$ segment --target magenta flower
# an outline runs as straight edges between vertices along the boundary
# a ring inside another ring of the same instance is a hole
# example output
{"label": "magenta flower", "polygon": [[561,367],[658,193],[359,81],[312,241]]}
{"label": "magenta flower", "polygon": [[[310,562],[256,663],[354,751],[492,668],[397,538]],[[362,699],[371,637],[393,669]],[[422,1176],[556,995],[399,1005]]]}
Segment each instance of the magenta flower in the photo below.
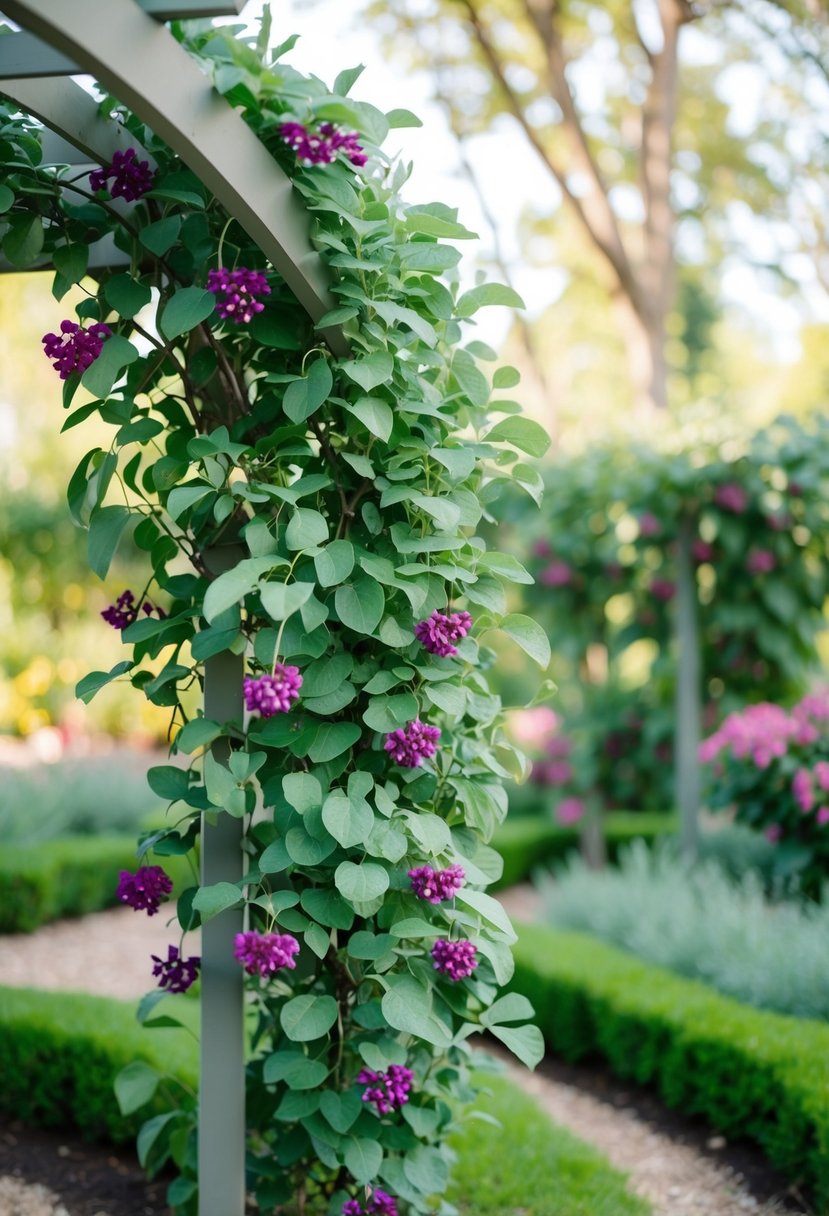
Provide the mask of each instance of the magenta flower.
{"label": "magenta flower", "polygon": [[824,826],[829,822],[829,807],[823,806],[817,810],[816,816],[816,820],[819,825]]}
{"label": "magenta flower", "polygon": [[411,1070],[403,1066],[392,1064],[385,1073],[364,1069],[358,1075],[357,1082],[367,1087],[362,1096],[362,1101],[375,1104],[378,1115],[383,1116],[399,1109],[409,1101],[409,1096],[414,1077]]}
{"label": "magenta flower", "polygon": [[454,982],[458,982],[472,975],[478,964],[477,955],[477,949],[473,943],[465,939],[454,941],[447,939],[437,939],[434,944],[431,951],[434,969]]}
{"label": "magenta flower", "polygon": [[814,730],[810,723],[798,720],[798,706],[789,714],[779,706],[766,702],[749,706],[742,712],[729,714],[719,730],[701,743],[698,756],[702,762],[710,762],[725,749],[739,760],[751,756],[757,766],[761,768],[768,767],[771,760],[785,755],[790,741],[799,742],[805,725]]}
{"label": "magenta flower", "polygon": [[236,935],[234,942],[234,957],[241,963],[248,974],[268,978],[280,969],[295,969],[296,964],[294,956],[299,953],[300,947],[298,942],[291,934],[262,933],[255,931],[248,931]]}
{"label": "magenta flower", "polygon": [[100,356],[104,342],[112,333],[111,329],[104,323],[95,323],[85,329],[70,320],[63,320],[60,325],[60,335],[49,333],[42,338],[45,355],[52,361],[62,380],[68,379],[72,374],[84,372]]}
{"label": "magenta flower", "polygon": [[735,514],[743,514],[748,502],[748,496],[746,491],[740,484],[732,482],[718,486],[714,494],[714,503]]}
{"label": "magenta flower", "polygon": [[[122,630],[138,618],[138,610],[133,593],[129,590],[125,590],[118,598],[115,604],[108,607],[100,613],[101,617],[114,628]],[[160,620],[166,616],[162,609],[156,607],[147,600],[141,606],[141,611],[148,616],[157,611]]]}
{"label": "magenta flower", "polygon": [[[147,160],[139,160],[134,147],[115,151],[110,166],[93,171],[89,177],[90,187],[93,192],[108,189],[111,198],[122,198],[129,202],[138,200],[153,187],[156,174]],[[110,177],[113,181],[108,185]]]}
{"label": "magenta flower", "polygon": [[263,272],[240,268],[231,271],[225,268],[209,270],[206,284],[207,290],[217,296],[216,311],[222,319],[232,321],[237,325],[249,323],[253,319],[254,315],[263,311],[264,305],[257,297],[270,295],[271,289]]}
{"label": "magenta flower", "polygon": [[665,579],[653,579],[650,585],[650,591],[654,597],[665,603],[669,602],[675,596],[676,590],[676,586],[673,581]]}
{"label": "magenta flower", "polygon": [[646,538],[657,536],[662,532],[662,523],[656,516],[649,512],[644,512],[639,518],[639,532],[641,537]]}
{"label": "magenta flower", "polygon": [[822,760],[815,762],[814,771],[814,777],[816,778],[819,788],[823,791],[829,790],[829,762]]}
{"label": "magenta flower", "polygon": [[288,712],[298,697],[303,680],[296,666],[277,663],[272,674],[264,674],[257,677],[248,677],[244,678],[243,691],[246,707],[251,712],[258,712],[264,719],[282,712]]}
{"label": "magenta flower", "polygon": [[795,800],[803,813],[807,813],[814,807],[815,799],[811,773],[807,769],[801,768],[795,773],[792,783],[792,790]]}
{"label": "magenta flower", "polygon": [[364,1209],[357,1199],[347,1200],[342,1209],[342,1216],[398,1216],[398,1211],[395,1200],[383,1190],[378,1188],[373,1191]]}
{"label": "magenta flower", "polygon": [[776,560],[774,555],[771,551],[763,549],[751,549],[746,560],[746,567],[749,572],[755,574],[759,574],[768,573],[774,570],[776,565]]}
{"label": "magenta flower", "polygon": [[427,865],[409,870],[408,875],[411,881],[411,889],[416,896],[433,904],[437,904],[453,898],[455,893],[463,886],[466,874],[460,865],[454,864],[448,868],[436,871]]}
{"label": "magenta flower", "polygon": [[573,570],[566,562],[555,560],[542,570],[539,576],[539,582],[545,586],[562,587],[570,584],[573,579]]}
{"label": "magenta flower", "polygon": [[401,767],[414,768],[420,767],[424,759],[430,758],[435,754],[441,733],[440,729],[423,722],[418,718],[408,723],[405,727],[396,729],[388,734],[383,748],[390,754],[392,760]]}
{"label": "magenta flower", "polygon": [[435,610],[429,618],[415,624],[414,634],[428,652],[443,657],[454,656],[458,654],[456,643],[466,637],[472,628],[473,620],[470,614],[464,611],[448,614]]}
{"label": "magenta flower", "polygon": [[280,132],[284,140],[297,154],[298,158],[309,164],[328,164],[334,161],[338,153],[342,153],[354,166],[364,166],[368,158],[355,133],[346,133],[339,130],[331,123],[322,123],[315,132],[298,122],[288,122],[281,125]]}
{"label": "magenta flower", "polygon": [[168,945],[168,957],[165,961],[154,955],[150,956],[155,965],[152,970],[152,975],[159,978],[158,986],[175,994],[186,992],[197,979],[201,961],[198,956],[192,956],[186,959],[180,957],[178,948],[173,945]]}
{"label": "magenta flower", "polygon": [[161,866],[142,866],[133,874],[125,870],[120,871],[116,895],[118,900],[137,910],[146,910],[150,917],[158,912],[161,904],[172,891],[174,884]]}
{"label": "magenta flower", "polygon": [[700,563],[709,562],[713,559],[715,552],[714,546],[701,539],[697,539],[692,544],[691,549],[691,553],[694,560]]}
{"label": "magenta flower", "polygon": [[585,806],[581,799],[574,797],[563,799],[558,805],[555,812],[555,817],[558,823],[562,826],[571,826],[578,822],[583,818],[585,811]]}

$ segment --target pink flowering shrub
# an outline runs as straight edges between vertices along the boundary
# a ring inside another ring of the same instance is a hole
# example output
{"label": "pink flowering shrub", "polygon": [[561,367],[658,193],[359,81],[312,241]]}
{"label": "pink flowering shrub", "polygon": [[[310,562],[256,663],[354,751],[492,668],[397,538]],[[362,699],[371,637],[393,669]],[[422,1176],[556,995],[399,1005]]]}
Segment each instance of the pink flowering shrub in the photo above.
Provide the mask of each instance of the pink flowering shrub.
{"label": "pink flowering shrub", "polygon": [[829,691],[806,695],[789,710],[768,702],[749,706],[742,712],[729,714],[720,727],[700,745],[700,760],[711,765],[709,804],[714,808],[734,807],[737,820],[761,832],[779,847],[781,873],[798,873],[804,891],[816,896],[829,870]]}

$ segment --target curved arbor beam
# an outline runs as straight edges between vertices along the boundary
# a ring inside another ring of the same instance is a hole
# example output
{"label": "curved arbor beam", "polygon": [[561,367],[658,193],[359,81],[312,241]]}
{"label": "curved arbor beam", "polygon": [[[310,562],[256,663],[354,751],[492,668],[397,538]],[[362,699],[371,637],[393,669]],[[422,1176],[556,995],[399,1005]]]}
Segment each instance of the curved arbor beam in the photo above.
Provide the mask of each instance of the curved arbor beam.
{"label": "curved arbor beam", "polygon": [[[213,89],[194,61],[165,28],[129,0],[75,0],[68,23],[65,0],[2,0],[5,14],[95,77],[111,93],[132,110],[183,159],[262,250],[314,322],[333,307],[322,263],[309,244],[307,215],[292,191],[291,182],[243,119]],[[347,344],[339,328],[323,329],[322,335],[336,354],[347,354]]]}

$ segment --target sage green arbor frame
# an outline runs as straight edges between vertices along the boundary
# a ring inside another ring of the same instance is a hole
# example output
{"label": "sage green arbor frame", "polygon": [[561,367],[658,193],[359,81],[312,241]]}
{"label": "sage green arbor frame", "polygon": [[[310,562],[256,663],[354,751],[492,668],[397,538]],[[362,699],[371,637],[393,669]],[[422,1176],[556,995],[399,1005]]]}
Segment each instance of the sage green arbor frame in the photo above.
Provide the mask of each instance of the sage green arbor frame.
{"label": "sage green arbor frame", "polygon": [[[309,241],[307,216],[289,180],[244,121],[217,92],[163,23],[167,20],[238,14],[245,0],[71,0],[0,0],[2,14],[21,29],[0,36],[0,92],[44,124],[45,164],[93,166],[109,163],[115,150],[130,147],[152,160],[120,123],[100,116],[94,98],[71,77],[86,72],[130,109],[180,156],[257,244],[314,322],[332,308],[325,271]],[[211,920],[202,930],[202,1017],[199,1119],[199,1216],[243,1216],[245,1196],[244,1159],[244,1014],[242,973],[232,954],[233,936],[243,928],[243,912],[228,910]],[[202,822],[202,883],[237,882],[242,876],[241,821],[220,814],[216,823]],[[243,657],[226,652],[208,659],[205,665],[205,709],[207,717],[218,721],[242,720]],[[90,269],[121,264],[124,256],[109,242],[100,242],[91,249]],[[230,545],[205,555],[208,568],[216,574],[233,566],[243,553]],[[320,331],[335,354],[348,352],[342,332],[333,328]],[[218,740],[214,749],[228,748],[228,740]]]}

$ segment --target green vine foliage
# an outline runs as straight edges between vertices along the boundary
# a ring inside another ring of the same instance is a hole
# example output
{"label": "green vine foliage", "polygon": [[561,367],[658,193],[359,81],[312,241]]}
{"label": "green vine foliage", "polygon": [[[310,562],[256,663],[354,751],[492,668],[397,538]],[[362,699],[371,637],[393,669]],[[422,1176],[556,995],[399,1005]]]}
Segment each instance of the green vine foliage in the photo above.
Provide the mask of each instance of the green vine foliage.
{"label": "green vine foliage", "polygon": [[[151,786],[170,803],[170,826],[142,842],[145,857],[198,852],[201,815],[241,818],[248,869],[243,881],[185,890],[176,907],[181,931],[245,903],[251,928],[295,935],[300,945],[296,969],[249,981],[253,1035],[248,1073],[249,1181],[261,1210],[339,1214],[349,1202],[370,1205],[378,1187],[393,1195],[400,1212],[448,1214],[446,1136],[470,1088],[468,1037],[486,1028],[531,1066],[543,1049],[525,998],[496,995],[512,974],[510,923],[484,888],[501,873],[501,860],[486,842],[507,811],[503,780],[524,775],[525,761],[501,733],[502,705],[487,683],[495,655],[485,643],[499,628],[546,668],[550,643],[532,619],[507,612],[504,584],[530,578],[514,557],[487,550],[475,530],[508,482],[538,496],[541,478],[526,458],[544,454],[546,437],[510,400],[496,398],[481,365],[495,353],[467,334],[480,307],[521,303],[506,287],[486,283],[460,292],[454,241],[472,237],[447,205],[407,206],[398,195],[409,173],[380,149],[390,127],[418,123],[408,112],[383,113],[347,97],[359,71],[342,72],[332,90],[279,61],[294,40],[269,53],[267,20],[258,39],[201,22],[171,28],[289,175],[311,215],[313,241],[330,269],[336,306],[315,328],[251,241],[172,151],[110,97],[101,109],[127,126],[159,167],[152,189],[136,202],[115,204],[71,171],[42,168],[37,126],[6,106],[2,120],[4,254],[21,268],[46,255],[56,266],[55,295],[81,285],[78,319],[112,328],[92,366],[65,381],[66,429],[94,417],[112,426],[111,443],[87,452],[68,486],[72,514],[88,530],[90,563],[101,577],[128,528],[148,561],[143,599],[164,609],[133,621],[122,632],[131,657],[80,682],[86,701],[112,679],[128,680],[155,704],[170,707],[172,751],[191,760],[151,770]],[[214,722],[185,712],[208,659],[227,651],[245,655],[249,675],[269,672],[276,658],[301,669],[301,697],[290,713]],[[173,1158],[183,1172],[170,1190],[170,1202],[191,1211],[195,1195],[193,1111],[187,1101],[144,1125],[138,1149],[151,1171]],[[303,164],[279,132],[286,120],[356,131],[369,163]],[[206,275],[218,266],[261,269],[272,290],[249,325],[222,321]],[[357,1074],[396,1064],[414,1072],[411,1098],[402,1108],[380,1117],[362,1097]],[[455,657],[434,657],[414,638],[414,623],[459,605],[475,618]],[[437,754],[422,767],[399,767],[384,748],[384,736],[419,717],[442,731]],[[412,866],[463,866],[467,882],[451,900],[435,905],[414,896],[407,873]],[[430,946],[441,939],[470,938],[479,953],[475,973],[455,983],[433,968]],[[152,1097],[158,1078],[138,1064],[119,1079],[119,1100],[128,1111]],[[89,245],[109,234],[130,265],[87,274]],[[167,1022],[156,1008],[189,1003],[158,990],[143,1001],[140,1017]],[[318,331],[340,325],[352,347],[348,358],[334,358]],[[216,577],[205,555],[225,544],[240,546],[235,563]],[[497,370],[494,386],[515,384],[517,373]],[[80,386],[94,399],[75,404]]]}
{"label": "green vine foliage", "polygon": [[[674,706],[677,555],[681,521],[688,518],[697,594],[705,729],[709,730],[727,713],[763,699],[786,704],[800,696],[820,670],[818,639],[826,624],[824,609],[829,594],[826,418],[801,420],[784,415],[756,434],[736,435],[709,419],[646,442],[597,445],[577,458],[556,462],[549,472],[542,517],[516,502],[508,510],[515,521],[512,550],[525,560],[536,581],[526,591],[525,608],[547,628],[555,657],[552,668],[571,730],[590,727],[594,778],[606,804],[664,810],[673,800],[671,757]],[[597,647],[607,658],[607,676],[591,681],[590,657]]]}

